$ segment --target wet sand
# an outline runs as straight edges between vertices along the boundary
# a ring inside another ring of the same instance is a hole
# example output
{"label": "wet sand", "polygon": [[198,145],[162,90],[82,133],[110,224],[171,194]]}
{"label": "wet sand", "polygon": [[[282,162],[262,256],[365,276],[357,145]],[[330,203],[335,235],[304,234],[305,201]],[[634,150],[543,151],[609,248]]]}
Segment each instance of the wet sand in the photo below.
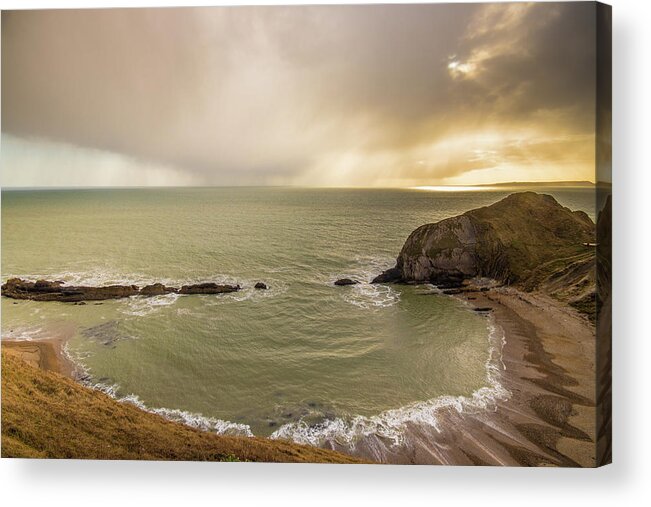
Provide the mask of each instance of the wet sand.
{"label": "wet sand", "polygon": [[[503,287],[484,292],[473,292],[455,295],[476,308],[491,308],[490,314],[485,313],[486,318],[492,318],[505,338],[500,359],[497,363],[499,383],[506,391],[483,406],[454,404],[439,408],[436,414],[436,424],[408,424],[403,442],[397,447],[378,438],[370,438],[356,447],[354,454],[386,463],[409,464],[595,467],[595,329],[586,318],[571,308],[545,295],[521,292],[511,287]],[[330,448],[351,452],[346,447],[335,444]]]}
{"label": "wet sand", "polygon": [[63,351],[65,340],[61,339],[35,340],[15,340],[3,339],[1,343],[2,350],[7,354],[18,357],[32,366],[48,371],[52,371],[69,377],[74,378],[75,368],[74,364],[66,357]]}
{"label": "wet sand", "polygon": [[[504,407],[504,426],[512,426],[522,437],[539,449],[523,453],[518,459],[519,464],[544,464],[591,467],[596,465],[595,428],[595,352],[595,329],[585,316],[545,295],[524,293],[511,288],[503,288],[485,294],[470,302],[493,307],[496,320],[504,329],[506,336],[503,358],[506,368],[503,384],[513,395]],[[514,405],[520,409],[510,416],[509,409]],[[510,453],[517,456],[520,450]]]}
{"label": "wet sand", "polygon": [[419,438],[432,438],[428,451],[414,451],[412,462],[418,463],[590,467],[595,466],[595,329],[583,315],[545,295],[521,292],[513,288],[506,287],[484,292],[468,293],[457,296],[476,307],[490,307],[492,316],[504,332],[505,342],[502,352],[503,369],[500,382],[509,393],[508,398],[496,401],[491,409],[469,413],[446,408],[439,418],[439,431],[429,435],[421,434]]}

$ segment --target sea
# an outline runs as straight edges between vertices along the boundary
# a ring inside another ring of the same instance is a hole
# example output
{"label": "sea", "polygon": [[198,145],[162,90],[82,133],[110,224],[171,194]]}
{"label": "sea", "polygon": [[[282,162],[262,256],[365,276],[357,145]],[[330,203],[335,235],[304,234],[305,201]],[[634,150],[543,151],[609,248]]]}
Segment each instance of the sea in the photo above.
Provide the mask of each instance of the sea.
{"label": "sea", "polygon": [[[65,353],[76,363],[81,381],[120,400],[195,427],[224,434],[281,438],[387,461],[406,444],[406,433],[415,426],[436,427],[441,406],[487,408],[493,399],[510,395],[500,386],[502,336],[490,316],[481,315],[430,285],[373,285],[369,280],[393,264],[408,234],[417,227],[496,202],[512,192],[528,189],[489,188],[448,191],[440,189],[324,189],[269,187],[2,190],[2,278],[46,279],[81,285],[165,283],[172,286],[205,281],[240,284],[242,291],[219,295],[171,295],[131,298],[78,305],[54,302],[15,301],[2,297],[2,339],[65,339]],[[592,187],[533,188],[551,194],[563,205],[595,216],[595,192]],[[361,281],[359,285],[339,287],[332,282],[345,277]],[[267,291],[253,288],[259,280],[268,286]]]}

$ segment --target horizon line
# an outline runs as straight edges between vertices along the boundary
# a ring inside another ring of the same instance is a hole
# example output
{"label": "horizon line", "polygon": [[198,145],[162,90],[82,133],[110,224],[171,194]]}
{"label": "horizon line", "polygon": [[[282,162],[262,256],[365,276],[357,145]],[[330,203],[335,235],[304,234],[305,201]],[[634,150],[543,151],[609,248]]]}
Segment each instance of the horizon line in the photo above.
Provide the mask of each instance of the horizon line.
{"label": "horizon line", "polygon": [[482,188],[486,189],[531,186],[551,187],[556,186],[572,186],[591,187],[605,184],[611,186],[611,182],[583,180],[556,180],[554,181],[517,181],[471,184],[441,184],[397,186],[321,186],[299,185],[132,185],[82,185],[76,186],[72,185],[50,186],[0,186],[1,191],[40,190],[90,190],[113,189],[144,189],[189,188],[285,188],[308,189],[374,189],[383,190],[392,189],[401,190],[448,188],[452,189],[456,188],[461,189]]}

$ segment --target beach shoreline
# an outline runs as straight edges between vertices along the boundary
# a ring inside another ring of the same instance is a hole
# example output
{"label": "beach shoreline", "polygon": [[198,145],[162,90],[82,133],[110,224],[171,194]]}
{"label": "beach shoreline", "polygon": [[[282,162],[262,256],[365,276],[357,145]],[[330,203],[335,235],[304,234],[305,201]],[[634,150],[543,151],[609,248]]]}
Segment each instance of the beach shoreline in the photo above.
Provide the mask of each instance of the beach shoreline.
{"label": "beach shoreline", "polygon": [[[490,317],[505,335],[499,360],[504,367],[499,376],[499,384],[509,395],[496,397],[488,409],[466,411],[453,406],[440,408],[436,415],[438,426],[435,430],[409,425],[406,445],[385,455],[383,461],[399,464],[431,464],[532,466],[539,465],[595,467],[595,385],[594,374],[595,342],[594,328],[586,318],[570,307],[540,293],[526,293],[511,287],[501,287],[483,291],[472,291],[451,295],[475,308],[490,308]],[[65,354],[65,338],[37,340],[2,340],[2,350],[25,361],[35,367],[60,374],[76,380],[77,367]],[[354,453],[364,459],[378,459],[370,450],[360,446]],[[330,447],[345,453],[351,450],[335,445]]]}
{"label": "beach shoreline", "polygon": [[76,380],[76,375],[77,367],[67,356],[64,349],[67,340],[63,338],[53,338],[51,339],[17,340],[13,339],[3,339],[1,343],[2,350],[7,354],[21,359],[30,365],[44,370],[60,374],[71,379]]}
{"label": "beach shoreline", "polygon": [[[508,398],[496,400],[494,410],[481,414],[462,415],[461,435],[456,435],[454,439],[465,459],[458,454],[459,460],[480,464],[569,466],[596,467],[595,426],[595,329],[586,317],[567,305],[539,292],[526,293],[510,286],[488,290],[453,295],[476,308],[491,308],[491,314],[504,333],[504,343],[501,360],[504,366],[499,383],[509,392]],[[455,419],[460,415],[447,413],[447,419]]]}

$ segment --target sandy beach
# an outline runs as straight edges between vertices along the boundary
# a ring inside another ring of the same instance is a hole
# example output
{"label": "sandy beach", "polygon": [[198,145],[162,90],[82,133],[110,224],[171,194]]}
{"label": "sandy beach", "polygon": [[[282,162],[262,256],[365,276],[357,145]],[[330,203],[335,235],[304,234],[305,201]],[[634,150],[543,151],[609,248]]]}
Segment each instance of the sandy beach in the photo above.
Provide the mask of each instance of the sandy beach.
{"label": "sandy beach", "polygon": [[75,366],[66,356],[63,351],[65,340],[58,338],[43,340],[15,340],[3,339],[1,345],[4,352],[12,356],[18,357],[32,366],[45,370],[61,374],[68,377],[74,378]]}
{"label": "sandy beach", "polygon": [[503,287],[486,292],[468,293],[458,296],[476,307],[491,307],[494,320],[503,329],[505,342],[502,352],[503,371],[500,382],[510,393],[507,399],[496,402],[494,409],[481,413],[465,414],[452,410],[443,415],[442,431],[437,440],[446,440],[451,444],[448,452],[441,453],[441,463],[504,465],[595,466],[595,363],[595,339],[594,328],[583,315],[545,295],[534,293],[525,293],[512,288]]}

